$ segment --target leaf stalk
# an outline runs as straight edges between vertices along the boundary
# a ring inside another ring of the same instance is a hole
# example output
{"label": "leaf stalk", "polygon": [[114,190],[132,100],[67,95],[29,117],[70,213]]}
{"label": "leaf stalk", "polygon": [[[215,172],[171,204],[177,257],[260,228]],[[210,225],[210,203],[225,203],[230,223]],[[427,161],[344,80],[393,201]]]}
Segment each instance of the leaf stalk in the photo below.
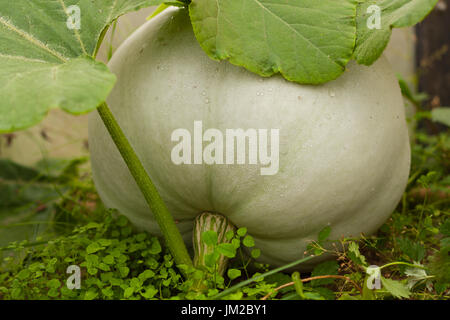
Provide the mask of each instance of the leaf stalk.
{"label": "leaf stalk", "polygon": [[108,131],[124,160],[131,174],[136,182],[156,220],[159,225],[165,241],[177,265],[194,266],[180,232],[173,218],[134,150],[110,110],[105,101],[97,109],[98,112]]}

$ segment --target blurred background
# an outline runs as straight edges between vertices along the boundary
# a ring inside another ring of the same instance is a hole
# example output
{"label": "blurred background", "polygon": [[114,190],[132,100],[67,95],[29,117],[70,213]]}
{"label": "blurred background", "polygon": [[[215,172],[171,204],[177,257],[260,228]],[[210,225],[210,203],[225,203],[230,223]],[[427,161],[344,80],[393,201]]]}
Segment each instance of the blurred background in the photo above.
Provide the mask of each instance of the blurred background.
{"label": "blurred background", "polygon": [[[414,28],[394,29],[390,42],[385,52],[396,73],[405,81],[417,101],[413,102],[409,99],[405,99],[406,110],[408,117],[412,122],[410,127],[414,125],[414,114],[417,110],[419,101],[424,110],[441,106],[450,106],[450,55],[449,51],[450,39],[450,10],[448,6],[448,1],[441,0],[431,14],[421,23]],[[53,110],[41,124],[28,130],[0,136],[0,158],[7,158],[24,165],[31,165],[43,158],[70,158],[88,156],[87,129],[87,115],[75,117],[58,110]],[[102,61],[107,62],[109,56],[137,27],[146,22],[146,18],[156,9],[152,7],[128,14],[118,19],[113,37],[110,29],[104,41],[98,57]],[[432,131],[443,130],[434,126],[428,129]]]}

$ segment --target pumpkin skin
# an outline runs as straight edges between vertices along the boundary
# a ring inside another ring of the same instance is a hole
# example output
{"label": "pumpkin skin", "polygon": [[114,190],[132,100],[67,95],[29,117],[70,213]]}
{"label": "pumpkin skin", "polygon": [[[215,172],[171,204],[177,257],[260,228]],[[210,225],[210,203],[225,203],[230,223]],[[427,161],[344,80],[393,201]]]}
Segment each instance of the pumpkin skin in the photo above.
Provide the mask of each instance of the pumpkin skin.
{"label": "pumpkin skin", "polygon": [[[247,227],[261,253],[260,261],[277,266],[302,258],[308,241],[317,239],[318,232],[327,225],[331,226],[330,239],[372,233],[383,224],[395,208],[406,186],[410,164],[410,150],[402,97],[396,78],[384,56],[369,68],[350,62],[345,73],[336,80],[318,86],[302,85],[286,81],[279,75],[263,78],[226,61],[214,61],[203,52],[195,38],[185,9],[170,8],[141,27],[117,50],[108,67],[119,77],[117,84],[107,101],[113,113],[174,217],[186,242],[190,247],[194,217],[205,211],[224,214],[238,227]],[[279,172],[274,175],[260,175],[260,165],[175,165],[171,159],[171,150],[178,143],[171,141],[172,132],[180,127],[192,131],[196,120],[202,120],[203,128],[229,129],[279,129]],[[97,113],[91,113],[89,121],[89,141],[94,181],[101,198],[107,207],[116,208],[138,227],[157,235],[161,234],[152,214]]]}

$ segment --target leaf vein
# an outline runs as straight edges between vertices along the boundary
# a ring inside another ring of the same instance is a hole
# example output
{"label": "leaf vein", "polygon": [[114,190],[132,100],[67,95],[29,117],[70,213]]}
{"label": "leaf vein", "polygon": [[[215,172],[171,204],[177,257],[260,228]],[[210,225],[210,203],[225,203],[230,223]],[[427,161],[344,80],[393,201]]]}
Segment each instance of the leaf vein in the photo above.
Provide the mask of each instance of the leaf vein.
{"label": "leaf vein", "polygon": [[[71,29],[73,30],[74,34],[77,39],[84,54],[88,54],[85,47],[80,35],[77,29],[75,28]],[[62,7],[64,12],[69,19],[70,17],[68,13],[67,8],[64,2],[64,0],[58,0],[58,1]]]}
{"label": "leaf vein", "polygon": [[0,24],[4,25],[7,29],[16,33],[20,36],[36,46],[48,52],[59,59],[64,62],[68,62],[68,58],[63,56],[63,55],[52,49],[31,34],[26,32],[26,31],[20,29],[4,18],[0,16]]}
{"label": "leaf vein", "polygon": [[0,53],[0,58],[2,58],[14,60],[18,60],[26,62],[32,62],[48,64],[49,62],[42,60],[29,58],[22,56],[17,56],[7,55]]}
{"label": "leaf vein", "polygon": [[284,24],[296,34],[303,39],[308,43],[322,55],[328,60],[334,64],[342,68],[342,66],[332,59],[324,52],[307,38],[300,33],[288,23],[285,21],[280,17],[270,10],[265,6],[258,0],[252,0],[256,3],[262,8],[266,11]]}

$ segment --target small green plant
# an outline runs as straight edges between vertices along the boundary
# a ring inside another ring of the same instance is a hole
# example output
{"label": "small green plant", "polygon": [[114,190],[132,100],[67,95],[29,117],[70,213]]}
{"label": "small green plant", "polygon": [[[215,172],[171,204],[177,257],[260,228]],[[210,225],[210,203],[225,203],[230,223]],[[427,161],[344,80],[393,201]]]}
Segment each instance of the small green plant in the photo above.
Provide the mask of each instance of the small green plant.
{"label": "small green plant", "polygon": [[[0,279],[0,296],[4,299],[40,299],[44,298],[57,299],[141,299],[168,298],[174,296],[183,290],[180,272],[174,266],[173,258],[163,250],[158,239],[145,233],[133,232],[129,223],[123,215],[113,219],[112,212],[106,210],[101,222],[91,222],[83,226],[75,228],[70,234],[52,239],[43,244],[37,244],[26,241],[15,242],[1,249],[9,254],[3,259],[2,272]],[[69,289],[66,284],[69,275],[66,271],[71,264],[81,268],[81,289]]]}

